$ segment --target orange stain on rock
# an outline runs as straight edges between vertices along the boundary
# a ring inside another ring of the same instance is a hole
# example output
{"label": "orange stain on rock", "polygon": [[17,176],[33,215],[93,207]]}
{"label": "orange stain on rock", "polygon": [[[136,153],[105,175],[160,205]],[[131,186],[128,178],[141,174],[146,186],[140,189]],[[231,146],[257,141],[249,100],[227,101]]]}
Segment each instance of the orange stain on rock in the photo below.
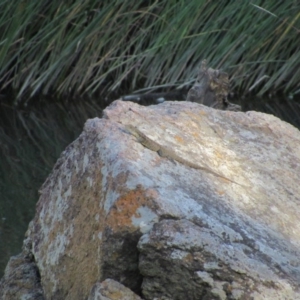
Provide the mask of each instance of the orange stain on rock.
{"label": "orange stain on rock", "polygon": [[140,214],[138,213],[138,209],[143,206],[149,206],[149,201],[152,202],[145,194],[145,190],[139,188],[135,189],[137,190],[132,190],[126,193],[119,198],[114,204],[109,213],[107,217],[107,224],[114,232],[121,231],[126,231],[133,232],[139,229],[132,224],[132,217],[139,218]]}
{"label": "orange stain on rock", "polygon": [[217,193],[222,196],[223,195],[225,194],[225,191],[223,190],[217,190]]}
{"label": "orange stain on rock", "polygon": [[220,160],[221,161],[222,161],[226,158],[223,152],[216,150],[213,152],[215,157],[213,158],[216,158]]}
{"label": "orange stain on rock", "polygon": [[181,136],[177,135],[176,134],[175,138],[178,143],[183,144],[184,142],[184,140]]}

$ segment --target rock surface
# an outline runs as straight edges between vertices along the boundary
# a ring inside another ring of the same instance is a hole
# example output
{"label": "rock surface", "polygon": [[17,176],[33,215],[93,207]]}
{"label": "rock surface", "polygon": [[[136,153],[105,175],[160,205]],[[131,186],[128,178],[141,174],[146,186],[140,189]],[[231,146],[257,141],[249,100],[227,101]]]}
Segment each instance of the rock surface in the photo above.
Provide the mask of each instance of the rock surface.
{"label": "rock surface", "polygon": [[220,70],[217,70],[207,67],[207,61],[203,60],[200,68],[199,69],[197,78],[195,83],[192,88],[188,92],[186,101],[196,102],[204,105],[218,109],[234,111],[241,111],[241,106],[232,103],[228,101],[229,87],[229,78],[228,74]]}
{"label": "rock surface", "polygon": [[44,300],[38,269],[35,263],[30,259],[22,254],[19,255],[11,257],[6,267],[4,275],[0,283],[0,299],[5,300],[23,299],[34,300]]}
{"label": "rock surface", "polygon": [[[243,113],[217,110],[190,102],[166,102],[157,106],[144,107],[128,102],[116,101],[104,111],[103,119],[95,118],[86,122],[83,133],[64,151],[41,190],[35,218],[30,224],[25,243],[29,246],[23,252],[23,256],[33,255],[40,274],[45,299],[88,299],[92,287],[96,284],[94,291],[101,289],[97,283],[111,278],[147,299],[300,299],[300,197],[300,133],[296,128],[270,115],[254,112]],[[8,282],[2,279],[2,289]]]}
{"label": "rock surface", "polygon": [[141,298],[134,293],[132,291],[121,284],[111,279],[106,279],[106,280],[100,283],[100,282],[95,284],[88,299],[89,300],[141,300]]}

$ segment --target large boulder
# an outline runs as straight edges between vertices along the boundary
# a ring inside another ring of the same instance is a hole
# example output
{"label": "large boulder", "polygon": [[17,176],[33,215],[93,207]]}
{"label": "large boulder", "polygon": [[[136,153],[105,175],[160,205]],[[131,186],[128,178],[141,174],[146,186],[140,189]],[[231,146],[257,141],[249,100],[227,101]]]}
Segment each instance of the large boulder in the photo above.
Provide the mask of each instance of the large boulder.
{"label": "large boulder", "polygon": [[[35,217],[30,225],[25,242],[27,246],[22,255],[31,255],[37,267],[45,299],[95,299],[95,290],[103,288],[103,281],[108,278],[118,282],[146,299],[300,299],[300,195],[300,133],[296,128],[270,115],[254,112],[239,112],[221,111],[190,102],[166,102],[157,106],[144,107],[128,102],[116,101],[105,110],[102,118],[88,120],[80,137],[64,151],[47,180],[42,187]],[[0,286],[5,287],[7,282],[4,277]]]}

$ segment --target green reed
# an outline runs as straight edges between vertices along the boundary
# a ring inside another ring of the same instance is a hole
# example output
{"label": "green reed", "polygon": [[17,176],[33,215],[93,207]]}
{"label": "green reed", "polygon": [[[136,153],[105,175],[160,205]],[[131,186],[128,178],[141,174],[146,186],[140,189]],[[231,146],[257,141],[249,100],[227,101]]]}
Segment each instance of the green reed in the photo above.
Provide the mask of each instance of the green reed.
{"label": "green reed", "polygon": [[18,100],[24,95],[46,94],[65,95],[79,95],[112,92],[124,87],[129,90],[158,87],[179,87],[192,82],[202,59],[206,58],[212,67],[225,69],[231,76],[232,88],[244,94],[250,92],[260,94],[282,92],[294,95],[300,92],[299,82],[300,76],[299,64],[300,5],[298,1],[206,1],[202,0],[160,1],[116,1],[76,0],[69,1],[5,0],[0,5],[0,82],[3,89],[10,87],[18,92]]}

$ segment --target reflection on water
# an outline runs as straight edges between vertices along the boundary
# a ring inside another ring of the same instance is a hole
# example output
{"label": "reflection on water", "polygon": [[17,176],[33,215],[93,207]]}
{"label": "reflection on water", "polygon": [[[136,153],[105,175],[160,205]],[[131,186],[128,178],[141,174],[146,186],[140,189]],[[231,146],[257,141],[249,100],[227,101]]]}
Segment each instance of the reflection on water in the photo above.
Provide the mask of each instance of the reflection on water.
{"label": "reflection on water", "polygon": [[41,105],[29,111],[20,110],[16,110],[0,103],[0,278],[2,277],[5,266],[10,256],[17,254],[21,251],[21,247],[25,231],[27,230],[28,224],[33,217],[35,212],[35,204],[38,198],[38,190],[47,177],[60,154],[68,144],[78,137],[82,130],[84,122],[91,117],[101,116],[101,106],[94,103],[81,103],[64,105],[58,103],[54,104]]}
{"label": "reflection on water", "polygon": [[[0,114],[0,254],[0,278],[2,277],[4,269],[9,257],[20,252],[23,238],[29,222],[33,218],[35,211],[35,204],[38,198],[38,190],[50,172],[56,160],[67,145],[75,139],[81,133],[84,122],[89,118],[101,115],[101,106],[94,102],[87,101],[74,104],[64,104],[58,103],[41,105],[28,111],[16,110],[2,104]],[[300,104],[292,101],[282,101],[276,100],[268,101],[260,99],[246,99],[241,103],[244,110],[255,110],[273,114],[300,128]]]}

